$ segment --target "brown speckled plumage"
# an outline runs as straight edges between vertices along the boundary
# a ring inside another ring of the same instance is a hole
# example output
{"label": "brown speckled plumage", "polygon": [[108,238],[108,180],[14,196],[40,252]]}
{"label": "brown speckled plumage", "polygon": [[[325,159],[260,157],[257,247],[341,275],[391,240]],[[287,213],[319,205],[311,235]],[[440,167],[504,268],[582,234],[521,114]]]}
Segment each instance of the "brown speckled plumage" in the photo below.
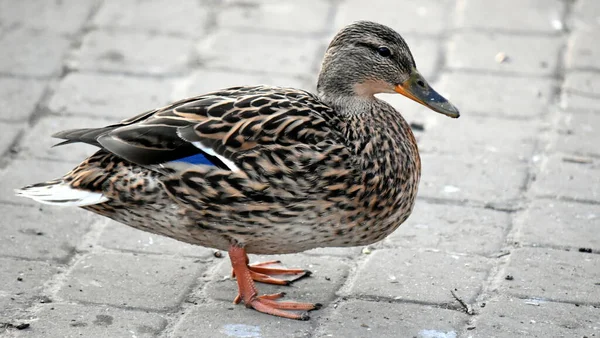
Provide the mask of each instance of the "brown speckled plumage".
{"label": "brown speckled plumage", "polygon": [[[407,219],[413,208],[421,172],[421,165],[415,139],[407,123],[393,107],[372,95],[379,92],[400,92],[442,113],[456,117],[459,113],[428,86],[416,70],[414,61],[403,39],[387,27],[367,22],[360,22],[345,28],[332,42],[325,57],[316,95],[297,89],[262,86],[230,88],[183,100],[104,128],[71,130],[56,134],[64,143],[83,142],[102,148],[61,179],[24,188],[21,192],[62,184],[78,191],[95,192],[102,203],[80,204],[84,208],[133,227],[193,244],[219,249],[242,248],[249,253],[272,254],[298,252],[318,247],[366,245],[383,239]],[[214,165],[198,165],[175,160],[202,153]],[[246,303],[256,301],[243,295]]]}

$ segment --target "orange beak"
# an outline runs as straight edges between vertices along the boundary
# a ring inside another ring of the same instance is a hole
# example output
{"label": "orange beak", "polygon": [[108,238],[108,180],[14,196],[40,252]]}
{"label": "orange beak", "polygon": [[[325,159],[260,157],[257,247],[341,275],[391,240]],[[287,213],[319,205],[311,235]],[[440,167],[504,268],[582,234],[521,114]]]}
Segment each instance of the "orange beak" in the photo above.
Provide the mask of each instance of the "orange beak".
{"label": "orange beak", "polygon": [[454,106],[446,99],[439,94],[432,88],[429,85],[417,70],[414,68],[412,74],[409,79],[402,83],[395,86],[394,91],[407,97],[437,112],[454,118],[459,118],[460,114],[457,108]]}

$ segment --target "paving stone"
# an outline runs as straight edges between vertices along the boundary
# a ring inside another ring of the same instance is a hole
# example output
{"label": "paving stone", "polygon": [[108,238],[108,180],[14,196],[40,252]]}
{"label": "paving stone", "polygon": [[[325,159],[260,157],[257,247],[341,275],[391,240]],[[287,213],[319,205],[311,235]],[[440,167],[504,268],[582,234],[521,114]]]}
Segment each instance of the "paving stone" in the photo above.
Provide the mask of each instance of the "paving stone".
{"label": "paving stone", "polygon": [[56,160],[68,160],[73,162],[82,161],[89,156],[95,153],[100,148],[82,143],[71,144],[58,147],[52,147],[62,140],[50,136],[60,131],[70,129],[102,127],[113,123],[116,121],[100,120],[83,117],[46,116],[38,121],[34,127],[26,131],[19,146],[19,157],[25,158],[29,158],[33,157],[38,158]]}
{"label": "paving stone", "polygon": [[465,315],[460,312],[423,305],[409,304],[397,304],[381,302],[371,302],[356,300],[352,300],[340,304],[332,316],[319,327],[317,336],[322,337],[399,337],[432,338],[436,337],[445,338],[457,337],[461,327],[466,321]]}
{"label": "paving stone", "polygon": [[545,159],[535,181],[532,186],[533,193],[538,196],[555,197],[566,197],[578,199],[600,201],[600,161],[595,158],[584,158],[582,162],[581,158],[571,156],[555,154]]}
{"label": "paving stone", "polygon": [[534,200],[526,211],[515,220],[516,225],[521,228],[521,232],[520,241],[526,244],[533,245],[577,248],[592,248],[598,250],[600,249],[600,237],[597,236],[600,223],[600,211],[597,205],[583,204],[579,203],[554,200]]}
{"label": "paving stone", "polygon": [[66,173],[75,167],[79,163],[72,161],[51,161],[36,159],[15,159],[5,168],[0,171],[0,202],[5,202],[28,205],[34,205],[38,206],[40,204],[28,198],[18,197],[14,195],[14,190],[30,184],[46,181],[62,177]]}
{"label": "paving stone", "polygon": [[46,205],[30,206],[4,205],[0,204],[0,212],[8,221],[0,223],[0,240],[3,244],[0,248],[0,255],[30,259],[64,262],[73,254],[82,237],[89,229],[91,224],[95,222],[100,218],[79,208],[64,208]]}
{"label": "paving stone", "polygon": [[600,46],[595,43],[597,40],[597,31],[590,32],[584,31],[574,32],[569,41],[569,46],[566,55],[566,65],[568,69],[579,69],[586,70],[591,69],[600,70],[600,66],[597,61],[600,57]]}
{"label": "paving stone", "polygon": [[403,35],[407,33],[430,34],[439,34],[452,24],[451,15],[455,1],[444,0],[440,1],[430,0],[420,1],[400,0],[391,2],[384,0],[378,0],[370,1],[368,7],[360,0],[349,0],[341,3],[337,13],[335,22],[336,30],[341,28],[346,25],[358,20],[369,20],[387,25]]}
{"label": "paving stone", "polygon": [[557,87],[552,79],[542,78],[530,78],[507,76],[496,76],[484,74],[453,72],[443,74],[435,86],[436,90],[458,107],[461,112],[462,118],[469,118],[474,115],[482,115],[509,118],[524,118],[529,119],[536,118],[543,114],[547,113],[550,109],[554,93]]}
{"label": "paving stone", "polygon": [[[337,291],[345,281],[349,271],[348,261],[342,258],[333,259],[326,257],[320,257],[297,254],[292,255],[262,256],[250,255],[250,264],[254,263],[273,260],[281,260],[283,267],[308,269],[312,272],[311,276],[295,282],[290,286],[281,286],[258,283],[259,294],[269,294],[281,292],[287,292],[286,299],[302,302],[322,303],[326,305],[333,300]],[[238,290],[236,281],[231,278],[231,266],[228,256],[220,265],[206,288],[206,294],[211,298],[217,300],[231,302],[236,295]]]}
{"label": "paving stone", "polygon": [[133,0],[127,0],[125,1],[112,1],[104,2],[94,17],[93,24],[100,27],[112,29],[117,28],[129,31],[161,32],[175,34],[184,34],[192,36],[201,36],[205,33],[208,21],[208,6],[199,1],[190,1],[174,2],[166,0],[143,1]]}
{"label": "paving stone", "polygon": [[343,257],[356,258],[360,256],[364,247],[330,247],[326,248],[318,248],[302,252],[307,255],[324,256],[339,256]]}
{"label": "paving stone", "polygon": [[474,330],[467,332],[470,337],[498,338],[527,337],[592,337],[597,336],[600,330],[600,309],[590,306],[576,306],[572,304],[566,304],[518,299],[507,297],[502,298],[488,302],[478,319]]}
{"label": "paving stone", "polygon": [[95,306],[71,304],[49,304],[44,306],[38,315],[39,320],[34,321],[28,329],[19,331],[17,337],[140,337],[156,337],[166,327],[167,323],[164,315],[138,311],[131,311],[101,306]]}
{"label": "paving stone", "polygon": [[551,300],[563,302],[586,303],[600,304],[600,287],[596,284],[600,278],[600,272],[597,267],[600,263],[600,256],[595,254],[536,248],[522,248],[512,252],[509,266],[506,271],[506,275],[512,275],[514,279],[510,281],[504,280],[500,290],[504,292],[522,298],[539,298],[543,300]]}
{"label": "paving stone", "polygon": [[268,72],[275,74],[302,75],[311,72],[315,56],[317,55],[318,45],[313,39],[287,36],[269,36],[254,32],[235,32],[227,30],[220,30],[208,39],[197,44],[196,52],[201,64],[208,68],[224,70],[237,70],[250,71],[259,73]]}
{"label": "paving stone", "polygon": [[33,113],[36,106],[42,96],[47,81],[30,79],[8,78],[4,78],[0,77],[0,120],[12,122],[17,121],[22,122],[28,120]]}
{"label": "paving stone", "polygon": [[290,0],[271,1],[249,0],[233,0],[218,13],[217,20],[218,27],[233,28],[245,31],[252,30],[269,30],[302,34],[319,33],[324,31],[330,14],[331,5],[328,1],[314,0],[309,0],[301,2]]}
{"label": "paving stone", "polygon": [[315,316],[318,316],[320,311],[311,312],[312,319],[309,321],[287,320],[260,313],[256,311],[246,308],[242,305],[234,305],[229,302],[220,302],[216,304],[202,305],[195,306],[192,310],[184,316],[182,322],[178,324],[172,336],[180,338],[191,337],[301,337],[311,337]]}
{"label": "paving stone", "polygon": [[600,75],[592,72],[580,71],[575,71],[573,72],[568,72],[565,78],[561,99],[561,108],[568,110],[589,110],[600,111]]}
{"label": "paving stone", "polygon": [[386,245],[399,246],[405,248],[428,249],[459,253],[488,255],[498,252],[502,245],[507,227],[510,223],[509,214],[490,210],[450,205],[439,205],[426,203],[422,201],[417,201],[415,208],[410,218],[385,240]]}
{"label": "paving stone", "polygon": [[[193,51],[193,40],[178,37],[136,32],[121,32],[96,30],[86,35],[78,53],[71,56],[68,63],[71,68],[86,70],[95,70],[122,73],[150,75],[169,75],[183,73],[191,61],[190,57]],[[132,41],[143,41],[143,43],[132,43]]]}
{"label": "paving stone", "polygon": [[600,3],[595,0],[580,0],[575,2],[573,6],[572,12],[569,19],[570,22],[569,27],[575,28],[576,30],[585,31],[596,31],[600,26]]}
{"label": "paving stone", "polygon": [[0,55],[0,72],[15,75],[22,75],[42,77],[47,77],[59,74],[61,70],[62,66],[63,57],[66,53],[69,46],[69,42],[66,38],[46,30],[38,30],[21,28],[10,30],[0,35],[0,48],[4,51]]}
{"label": "paving stone", "polygon": [[[543,75],[553,75],[557,67],[558,54],[561,46],[561,38],[557,36],[518,36],[493,33],[483,33],[465,32],[456,35],[450,40],[447,57],[447,65],[449,69],[458,70],[491,71],[512,74]],[[503,53],[509,58],[504,62],[497,62],[496,58],[499,53]],[[532,45],[536,46],[536,53],[531,52]]]}
{"label": "paving stone", "polygon": [[457,12],[457,27],[469,29],[487,29],[507,31],[518,33],[524,32],[532,32],[549,33],[561,31],[564,25],[562,21],[565,9],[565,2],[558,0],[553,0],[549,1],[545,0],[511,0],[499,2],[492,0],[466,0],[460,3],[460,8]]}
{"label": "paving stone", "polygon": [[61,298],[71,301],[119,306],[124,306],[143,309],[162,310],[171,309],[179,305],[199,274],[205,267],[201,264],[190,260],[159,257],[155,255],[149,256],[133,254],[115,253],[92,253],[79,260],[67,277],[64,284],[58,294]]}
{"label": "paving stone", "polygon": [[472,302],[478,294],[489,270],[489,264],[484,258],[447,254],[435,252],[416,251],[405,249],[383,249],[372,252],[369,258],[357,271],[356,278],[349,291],[349,295],[356,296],[373,296],[421,302],[440,303],[453,303],[452,290],[458,289],[457,293],[467,302]]}
{"label": "paving stone", "polygon": [[138,230],[116,222],[110,221],[108,225],[104,228],[103,232],[98,241],[98,244],[104,247],[112,249],[136,252],[147,253],[167,254],[198,257],[205,258],[212,257],[215,250],[199,246],[189,244],[165,237]]}
{"label": "paving stone", "polygon": [[597,145],[600,144],[600,114],[587,112],[575,113],[563,112],[559,114],[558,136],[555,141],[555,148],[560,151],[574,154],[591,155],[600,155],[600,150]]}
{"label": "paving stone", "polygon": [[0,27],[8,27],[16,25],[67,34],[75,34],[83,25],[95,4],[95,1],[66,0],[54,1],[46,1],[26,0],[20,1],[2,0],[0,3]]}
{"label": "paving stone", "polygon": [[3,317],[9,318],[18,315],[19,311],[29,307],[42,290],[44,283],[52,277],[56,270],[56,268],[44,262],[29,261],[0,257],[0,265],[2,269],[0,276],[0,320]]}
{"label": "paving stone", "polygon": [[526,183],[527,175],[527,160],[520,160],[508,159],[489,152],[483,152],[479,154],[470,154],[466,153],[456,154],[425,153],[421,154],[422,166],[422,174],[419,192],[420,196],[439,198],[480,201],[487,203],[498,202],[502,203],[514,201],[521,195]]}
{"label": "paving stone", "polygon": [[4,154],[7,152],[17,136],[23,127],[18,125],[13,125],[0,122],[0,154]]}
{"label": "paving stone", "polygon": [[172,82],[168,80],[160,80],[149,78],[139,78],[116,75],[106,75],[71,73],[60,84],[55,94],[51,99],[48,105],[49,109],[56,113],[65,113],[80,116],[90,115],[118,121],[167,104],[171,101]]}

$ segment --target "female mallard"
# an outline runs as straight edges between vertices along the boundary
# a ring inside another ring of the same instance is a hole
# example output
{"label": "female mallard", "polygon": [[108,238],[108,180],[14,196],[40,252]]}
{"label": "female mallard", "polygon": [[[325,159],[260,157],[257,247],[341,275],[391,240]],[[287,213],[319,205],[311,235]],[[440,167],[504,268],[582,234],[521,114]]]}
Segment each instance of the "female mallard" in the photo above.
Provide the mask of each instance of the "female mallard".
{"label": "female mallard", "polygon": [[418,72],[408,47],[401,36],[388,27],[373,22],[357,22],[342,29],[328,46],[318,81],[318,96],[299,89],[260,86],[230,88],[183,100],[103,128],[68,130],[54,136],[67,140],[59,144],[83,142],[102,148],[60,179],[28,186],[18,191],[20,195],[48,204],[78,206],[136,228],[189,243],[228,251],[239,288],[235,302],[243,301],[247,306],[268,314],[295,319],[308,319],[308,314],[289,310],[309,311],[318,308],[319,304],[274,301],[283,294],[258,296],[254,281],[281,284],[288,283],[271,275],[304,275],[306,270],[269,268],[273,262],[248,265],[247,253],[264,254],[294,253],[318,247],[366,245],[383,239],[407,219],[413,208],[420,177],[420,160],[415,139],[408,124],[392,106],[374,97],[378,93],[400,93],[440,113],[456,118],[460,115],[456,108],[432,89]]}

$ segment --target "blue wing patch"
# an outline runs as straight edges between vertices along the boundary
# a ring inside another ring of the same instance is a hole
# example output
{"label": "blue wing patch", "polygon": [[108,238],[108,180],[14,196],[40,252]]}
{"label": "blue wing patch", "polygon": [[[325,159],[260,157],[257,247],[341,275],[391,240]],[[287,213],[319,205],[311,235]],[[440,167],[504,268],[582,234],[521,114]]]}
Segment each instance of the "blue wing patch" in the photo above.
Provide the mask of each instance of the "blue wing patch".
{"label": "blue wing patch", "polygon": [[[171,162],[184,162],[189,164],[198,165],[202,165],[217,166],[217,164],[212,162],[207,156],[202,153],[197,154],[175,160]],[[209,156],[209,157],[214,158],[213,156]]]}

